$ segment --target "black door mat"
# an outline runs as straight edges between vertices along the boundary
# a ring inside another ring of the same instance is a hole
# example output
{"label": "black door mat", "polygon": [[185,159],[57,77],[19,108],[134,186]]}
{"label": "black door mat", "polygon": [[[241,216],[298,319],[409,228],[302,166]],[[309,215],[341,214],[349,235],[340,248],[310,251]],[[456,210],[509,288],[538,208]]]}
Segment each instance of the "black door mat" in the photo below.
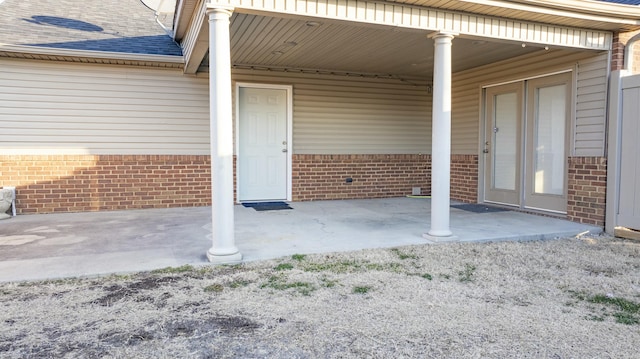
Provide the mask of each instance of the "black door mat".
{"label": "black door mat", "polygon": [[294,209],[284,202],[279,201],[277,202],[243,202],[242,205],[248,208],[252,208],[257,211],[278,210]]}
{"label": "black door mat", "polygon": [[496,212],[511,211],[505,208],[485,205],[486,204],[456,204],[449,207],[477,213],[489,213]]}

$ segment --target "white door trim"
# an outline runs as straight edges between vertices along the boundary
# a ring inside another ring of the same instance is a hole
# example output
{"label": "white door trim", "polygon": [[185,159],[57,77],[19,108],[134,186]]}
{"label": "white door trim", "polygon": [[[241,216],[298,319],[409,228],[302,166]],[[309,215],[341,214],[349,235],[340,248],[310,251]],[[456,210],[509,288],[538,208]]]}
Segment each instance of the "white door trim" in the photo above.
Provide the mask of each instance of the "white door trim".
{"label": "white door trim", "polygon": [[[239,94],[240,88],[278,89],[286,91],[287,113],[287,142],[286,146],[287,152],[287,201],[292,201],[292,143],[293,95],[292,96],[293,86],[289,85],[280,85],[256,83],[236,82],[235,85],[235,112],[234,116],[235,124],[235,147],[236,161],[240,162],[239,151],[240,136],[239,125],[239,121],[238,117],[240,112],[240,107]],[[239,198],[241,198],[240,178],[241,174],[239,170],[239,163],[236,163],[236,201],[239,202]]]}

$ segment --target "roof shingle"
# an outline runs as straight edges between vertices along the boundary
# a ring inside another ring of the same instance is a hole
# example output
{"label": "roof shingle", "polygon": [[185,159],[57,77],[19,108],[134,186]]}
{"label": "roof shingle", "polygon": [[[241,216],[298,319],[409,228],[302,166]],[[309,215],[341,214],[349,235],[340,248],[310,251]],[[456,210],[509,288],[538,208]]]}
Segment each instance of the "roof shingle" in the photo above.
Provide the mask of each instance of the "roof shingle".
{"label": "roof shingle", "polygon": [[142,54],[167,55],[179,56],[183,54],[180,48],[166,32],[156,23],[154,13],[137,0],[104,1],[100,0],[42,0],[36,1],[6,0],[0,3],[0,16],[3,20],[0,26],[0,38],[2,42],[14,45],[22,45],[81,50],[87,50]]}

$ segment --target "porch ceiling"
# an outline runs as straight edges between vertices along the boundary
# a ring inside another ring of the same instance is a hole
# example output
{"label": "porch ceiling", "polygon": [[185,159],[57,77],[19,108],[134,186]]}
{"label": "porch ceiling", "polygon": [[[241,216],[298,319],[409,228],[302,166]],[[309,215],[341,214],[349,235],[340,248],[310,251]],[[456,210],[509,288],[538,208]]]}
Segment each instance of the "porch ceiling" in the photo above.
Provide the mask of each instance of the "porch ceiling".
{"label": "porch ceiling", "polygon": [[[389,26],[377,26],[323,19],[281,18],[241,13],[234,13],[231,20],[231,48],[232,66],[239,68],[268,68],[276,70],[299,70],[339,72],[386,75],[427,80],[431,78],[433,67],[433,41],[427,37],[428,32],[399,28],[391,30]],[[519,44],[457,37],[453,43],[453,72],[459,71],[514,57],[536,51],[546,51],[542,48],[530,45],[523,47]],[[202,62],[206,66],[207,61]]]}

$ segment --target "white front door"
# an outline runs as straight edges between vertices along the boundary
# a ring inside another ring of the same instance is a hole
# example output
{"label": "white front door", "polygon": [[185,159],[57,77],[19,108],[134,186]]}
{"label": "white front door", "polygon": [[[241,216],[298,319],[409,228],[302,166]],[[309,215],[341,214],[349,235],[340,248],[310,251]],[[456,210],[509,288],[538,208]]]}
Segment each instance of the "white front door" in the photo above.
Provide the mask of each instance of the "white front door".
{"label": "white front door", "polygon": [[238,166],[238,201],[253,201],[286,200],[288,192],[288,117],[287,90],[275,88],[240,87],[238,89]]}

